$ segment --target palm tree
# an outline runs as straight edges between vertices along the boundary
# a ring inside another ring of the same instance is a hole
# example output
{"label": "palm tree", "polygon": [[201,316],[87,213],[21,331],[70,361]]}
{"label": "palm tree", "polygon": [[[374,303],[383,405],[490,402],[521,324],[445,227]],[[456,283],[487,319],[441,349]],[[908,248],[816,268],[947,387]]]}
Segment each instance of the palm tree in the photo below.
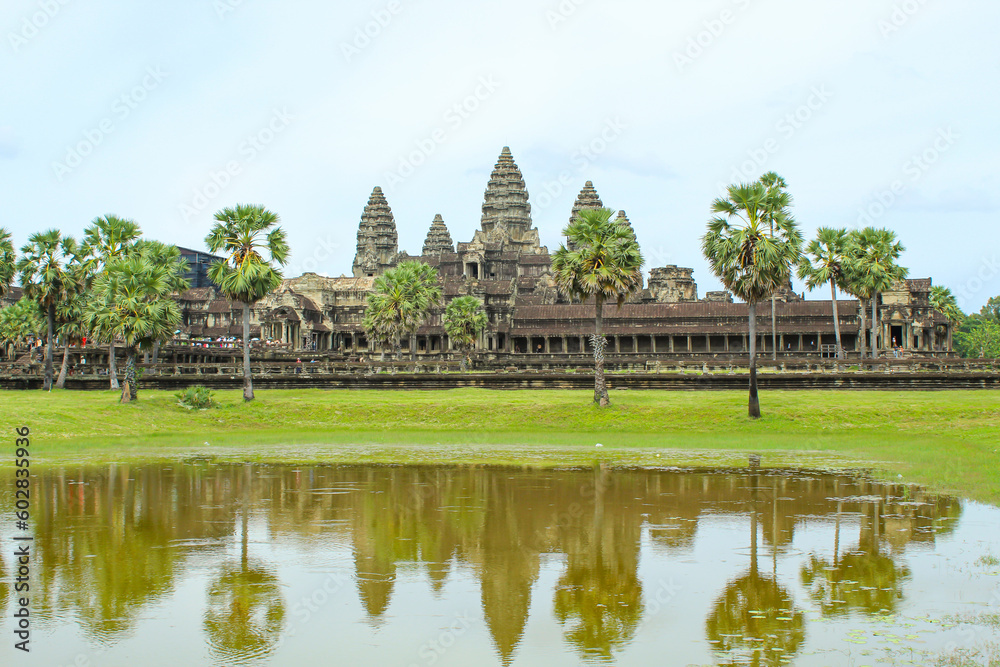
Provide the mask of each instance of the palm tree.
{"label": "palm tree", "polygon": [[930,306],[945,316],[949,322],[947,348],[949,352],[953,350],[953,330],[962,324],[966,317],[959,307],[956,298],[949,288],[936,285],[931,287],[930,300]]}
{"label": "palm tree", "polygon": [[401,336],[409,333],[411,359],[415,358],[415,347],[412,339],[417,329],[422,325],[430,311],[440,301],[442,293],[436,269],[421,261],[405,261],[374,279],[374,290],[367,299],[363,323],[368,338],[380,344],[383,348],[391,345],[398,359],[401,354]]}
{"label": "palm tree", "polygon": [[26,245],[21,248],[22,257],[16,265],[22,287],[26,296],[37,302],[47,316],[47,343],[46,347],[44,389],[50,392],[53,382],[52,351],[56,311],[58,305],[74,292],[74,277],[67,269],[68,264],[79,249],[74,239],[67,237],[63,238],[59,230],[53,229],[31,235]]}
{"label": "palm tree", "polygon": [[0,298],[7,294],[15,273],[16,263],[15,253],[11,238],[9,231],[5,228],[0,227]]}
{"label": "palm tree", "polygon": [[182,317],[177,302],[170,296],[177,279],[172,274],[178,270],[176,265],[156,261],[158,255],[153,251],[141,252],[132,251],[125,256],[111,260],[103,272],[94,282],[92,298],[85,311],[85,321],[89,328],[117,337],[124,341],[126,356],[126,381],[122,387],[121,402],[129,402],[138,398],[135,364],[137,348],[149,349],[155,341],[170,339]]}
{"label": "palm tree", "polygon": [[83,322],[83,315],[85,304],[85,297],[82,292],[77,292],[58,305],[56,311],[56,317],[59,323],[58,328],[58,336],[64,347],[64,352],[60,371],[55,383],[55,388],[60,389],[64,388],[67,373],[69,350],[71,345],[80,343],[87,334],[87,330]]}
{"label": "palm tree", "polygon": [[472,295],[455,298],[449,303],[444,312],[443,322],[446,333],[462,352],[461,369],[463,373],[467,368],[468,351],[473,347],[477,338],[485,329],[488,323],[488,319],[482,308],[482,302]]}
{"label": "palm tree", "polygon": [[285,232],[278,226],[280,216],[260,205],[239,204],[234,208],[225,208],[215,214],[216,223],[206,238],[206,243],[211,253],[225,252],[228,257],[211,265],[208,276],[229,299],[243,303],[243,368],[244,376],[243,397],[246,402],[254,399],[250,361],[249,342],[250,306],[277,288],[283,279],[279,269],[286,264],[289,253]]}
{"label": "palm tree", "polygon": [[850,287],[850,291],[860,298],[868,298],[871,302],[871,355],[873,359],[878,357],[878,328],[879,324],[877,304],[880,293],[891,288],[897,282],[904,279],[908,273],[907,269],[896,264],[896,261],[905,249],[892,230],[868,227],[851,231],[848,253],[851,257],[847,274],[847,283]]}
{"label": "palm tree", "polygon": [[830,283],[832,306],[838,359],[844,358],[839,321],[837,298],[837,288],[846,281],[846,273],[848,234],[847,229],[837,229],[822,227],[817,230],[817,236],[807,246],[798,266],[798,277],[806,281],[807,289],[812,290],[825,283]]}
{"label": "palm tree", "polygon": [[[727,198],[716,198],[711,207],[716,216],[709,221],[707,233],[702,237],[702,249],[714,273],[731,292],[747,303],[749,312],[750,380],[748,412],[751,418],[760,418],[756,373],[756,305],[788,282],[792,267],[799,261],[802,238],[792,217],[785,211],[770,216],[768,188],[760,181],[749,184],[745,183],[729,185]],[[774,232],[769,231],[773,222]]]}
{"label": "palm tree", "polygon": [[[88,271],[91,278],[104,271],[108,263],[114,259],[123,257],[140,237],[141,229],[135,221],[112,214],[95,218],[84,232],[83,239],[84,250],[88,257]],[[115,339],[112,337],[107,339],[109,348],[109,373],[110,389],[119,389],[116,366]]]}
{"label": "palm tree", "polygon": [[[780,214],[787,213],[787,209],[791,204],[791,195],[786,191],[787,183],[784,178],[772,171],[766,173],[760,177],[759,181],[767,190],[765,212],[769,225],[769,234],[774,235],[774,219]],[[776,295],[772,292],[771,300],[772,359],[777,360],[776,302]]]}
{"label": "palm tree", "polygon": [[628,225],[612,220],[613,210],[606,208],[581,210],[577,218],[562,231],[568,243],[559,247],[552,259],[552,268],[558,288],[571,297],[586,301],[592,295],[595,299],[595,332],[592,338],[595,362],[595,401],[601,406],[608,406],[609,400],[604,373],[604,352],[606,340],[603,336],[603,308],[606,301],[614,300],[620,309],[627,296],[641,289],[643,259],[633,231]]}

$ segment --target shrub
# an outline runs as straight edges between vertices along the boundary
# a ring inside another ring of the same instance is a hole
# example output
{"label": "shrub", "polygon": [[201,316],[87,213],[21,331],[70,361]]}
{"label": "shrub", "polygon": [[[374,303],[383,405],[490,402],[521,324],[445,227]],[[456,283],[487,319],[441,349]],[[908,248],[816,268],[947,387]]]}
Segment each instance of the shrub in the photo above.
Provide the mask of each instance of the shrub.
{"label": "shrub", "polygon": [[202,385],[195,385],[175,394],[179,405],[187,409],[207,409],[213,407],[212,392],[206,387]]}

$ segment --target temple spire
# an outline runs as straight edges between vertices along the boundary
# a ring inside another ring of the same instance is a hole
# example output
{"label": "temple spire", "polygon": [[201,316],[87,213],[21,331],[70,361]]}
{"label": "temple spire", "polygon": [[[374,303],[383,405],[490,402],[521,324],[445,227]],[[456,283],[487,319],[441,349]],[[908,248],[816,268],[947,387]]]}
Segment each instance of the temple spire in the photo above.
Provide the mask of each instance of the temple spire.
{"label": "temple spire", "polygon": [[580,192],[572,208],[569,222],[571,223],[575,221],[580,211],[590,209],[599,209],[605,207],[593,185],[592,181],[588,180]]}
{"label": "temple spire", "polygon": [[436,214],[433,220],[424,243],[422,251],[422,255],[426,256],[431,255],[439,255],[443,253],[455,253],[454,244],[448,229],[443,220],[441,214]]}
{"label": "temple spire", "polygon": [[635,234],[634,229],[631,224],[624,210],[619,210],[617,217],[615,221],[626,226],[629,230],[635,239]]}
{"label": "temple spire", "polygon": [[382,273],[396,263],[398,252],[398,237],[393,215],[381,188],[376,185],[362,214],[357,235],[357,243],[356,254],[353,266],[354,277],[374,276]]}
{"label": "temple spire", "polygon": [[475,235],[474,243],[497,243],[503,246],[512,246],[512,250],[536,254],[543,251],[539,244],[538,230],[532,227],[531,210],[523,177],[513,158],[509,147],[504,146],[492,173],[485,192],[482,210],[481,229]]}

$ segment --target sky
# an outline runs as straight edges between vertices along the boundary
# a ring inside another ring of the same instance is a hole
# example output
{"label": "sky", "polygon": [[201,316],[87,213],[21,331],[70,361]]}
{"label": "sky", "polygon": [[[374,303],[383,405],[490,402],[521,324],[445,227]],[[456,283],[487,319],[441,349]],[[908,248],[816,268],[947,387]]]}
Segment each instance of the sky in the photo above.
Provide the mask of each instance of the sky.
{"label": "sky", "polygon": [[[591,179],[606,206],[628,212],[649,268],[671,264],[693,267],[700,294],[721,288],[699,250],[713,201],[728,184],[776,171],[788,181],[795,217],[807,239],[820,227],[891,227],[907,248],[901,260],[910,273],[952,288],[964,312],[976,311],[1000,290],[1000,130],[997,123],[1000,74],[1000,4],[992,0],[841,0],[835,3],[797,0],[366,0],[347,3],[306,0],[132,0],[4,0],[0,15],[0,220],[19,248],[33,232],[56,227],[75,237],[97,216],[111,213],[137,221],[147,236],[201,251],[216,210],[239,203],[260,203],[279,214],[293,251],[285,273],[351,274],[359,218],[374,186],[382,186],[395,217],[401,249],[417,256],[434,215],[441,213],[455,241],[470,241],[480,223],[483,194],[501,148],[509,145],[527,183],[534,223],[550,252],[559,247],[576,194]],[[806,296],[828,299],[827,289]]]}

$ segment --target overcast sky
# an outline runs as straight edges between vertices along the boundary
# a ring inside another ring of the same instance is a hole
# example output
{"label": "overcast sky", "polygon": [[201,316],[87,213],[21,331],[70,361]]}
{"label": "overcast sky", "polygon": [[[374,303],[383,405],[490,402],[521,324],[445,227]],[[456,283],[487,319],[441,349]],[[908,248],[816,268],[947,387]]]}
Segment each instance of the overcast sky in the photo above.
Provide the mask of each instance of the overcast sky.
{"label": "overcast sky", "polygon": [[279,214],[291,242],[290,276],[309,270],[336,276],[350,273],[359,218],[373,186],[382,185],[395,216],[401,249],[417,255],[434,215],[441,212],[455,241],[469,241],[480,224],[483,191],[502,147],[508,145],[524,175],[542,242],[555,251],[577,192],[590,179],[608,207],[627,210],[650,268],[670,264],[694,267],[700,294],[719,288],[699,250],[712,202],[725,184],[775,170],[789,182],[796,217],[808,238],[818,226],[889,226],[901,236],[911,277],[928,277],[953,289],[965,311],[976,310],[1000,291],[998,91],[1000,80],[1000,4],[993,0],[840,0],[834,3],[797,0],[504,0],[385,0],[346,2],[250,0],[88,0],[4,0],[1,12],[0,225],[10,228],[19,247],[32,232],[55,226],[77,236],[95,216],[112,213],[137,220],[147,236],[201,250],[215,210],[240,202],[261,203]]}

